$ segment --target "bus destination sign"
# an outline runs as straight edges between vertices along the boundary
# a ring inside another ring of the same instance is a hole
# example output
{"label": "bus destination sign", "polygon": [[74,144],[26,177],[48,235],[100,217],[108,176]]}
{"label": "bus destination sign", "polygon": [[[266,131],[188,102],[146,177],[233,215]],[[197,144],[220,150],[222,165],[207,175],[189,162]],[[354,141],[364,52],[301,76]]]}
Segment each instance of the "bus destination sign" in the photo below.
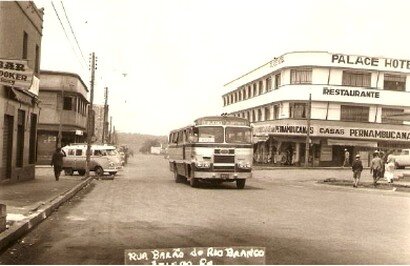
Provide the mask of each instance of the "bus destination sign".
{"label": "bus destination sign", "polygon": [[223,125],[242,126],[249,126],[249,121],[245,119],[241,118],[233,117],[203,117],[205,118],[200,118],[195,121],[196,125]]}

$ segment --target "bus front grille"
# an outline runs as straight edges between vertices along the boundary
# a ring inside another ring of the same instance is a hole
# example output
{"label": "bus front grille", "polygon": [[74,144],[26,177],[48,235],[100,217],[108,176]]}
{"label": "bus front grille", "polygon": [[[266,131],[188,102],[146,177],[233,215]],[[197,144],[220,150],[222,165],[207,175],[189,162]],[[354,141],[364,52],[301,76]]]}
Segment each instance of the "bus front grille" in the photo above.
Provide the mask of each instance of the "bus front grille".
{"label": "bus front grille", "polygon": [[231,171],[229,172],[235,171],[235,165],[213,165],[213,170],[218,171]]}
{"label": "bus front grille", "polygon": [[235,163],[235,159],[234,156],[228,156],[214,155],[214,163],[230,163],[234,164]]}

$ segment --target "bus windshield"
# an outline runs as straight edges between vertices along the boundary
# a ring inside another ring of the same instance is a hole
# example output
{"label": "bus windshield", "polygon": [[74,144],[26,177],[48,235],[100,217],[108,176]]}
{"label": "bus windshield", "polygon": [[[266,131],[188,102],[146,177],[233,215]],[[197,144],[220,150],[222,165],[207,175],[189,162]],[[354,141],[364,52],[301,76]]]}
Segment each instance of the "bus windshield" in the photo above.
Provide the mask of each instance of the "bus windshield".
{"label": "bus windshield", "polygon": [[207,126],[205,127],[197,127],[196,130],[197,130],[198,142],[204,142],[221,143],[223,142],[224,132],[223,127],[219,126]]}
{"label": "bus windshield", "polygon": [[251,141],[251,130],[250,128],[238,127],[226,127],[226,142],[229,143],[250,143]]}

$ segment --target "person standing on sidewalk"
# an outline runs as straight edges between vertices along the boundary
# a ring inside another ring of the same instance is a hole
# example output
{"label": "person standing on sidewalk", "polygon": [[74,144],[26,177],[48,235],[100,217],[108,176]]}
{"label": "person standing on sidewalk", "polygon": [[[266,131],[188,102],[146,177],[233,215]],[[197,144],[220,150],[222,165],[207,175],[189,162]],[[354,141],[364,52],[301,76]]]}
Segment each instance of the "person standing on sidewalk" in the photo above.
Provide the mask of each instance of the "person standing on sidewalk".
{"label": "person standing on sidewalk", "polygon": [[381,158],[380,159],[379,154],[378,152],[374,152],[373,154],[373,158],[370,164],[370,173],[372,174],[374,186],[376,186],[379,179],[382,178],[383,168],[383,162]]}
{"label": "person standing on sidewalk", "polygon": [[358,185],[361,175],[361,173],[363,169],[363,165],[359,155],[358,153],[355,157],[355,159],[352,164],[353,177],[354,181],[353,187],[358,187]]}
{"label": "person standing on sidewalk", "polygon": [[65,153],[60,149],[62,148],[57,148],[55,152],[53,153],[51,162],[51,166],[54,166],[54,174],[56,181],[59,181],[59,177],[61,173],[63,165],[63,157],[65,157]]}

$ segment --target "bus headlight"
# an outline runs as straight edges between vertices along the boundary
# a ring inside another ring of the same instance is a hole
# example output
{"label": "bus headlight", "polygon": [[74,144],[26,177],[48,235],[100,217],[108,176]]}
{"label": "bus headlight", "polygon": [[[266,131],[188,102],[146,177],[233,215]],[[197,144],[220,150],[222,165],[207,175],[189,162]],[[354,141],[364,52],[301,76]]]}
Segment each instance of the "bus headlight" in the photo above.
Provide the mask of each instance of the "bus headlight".
{"label": "bus headlight", "polygon": [[210,163],[205,161],[196,161],[195,164],[196,167],[199,168],[210,168]]}
{"label": "bus headlight", "polygon": [[244,162],[240,161],[239,163],[238,161],[238,167],[240,168],[247,169],[251,168],[251,164],[248,162]]}

